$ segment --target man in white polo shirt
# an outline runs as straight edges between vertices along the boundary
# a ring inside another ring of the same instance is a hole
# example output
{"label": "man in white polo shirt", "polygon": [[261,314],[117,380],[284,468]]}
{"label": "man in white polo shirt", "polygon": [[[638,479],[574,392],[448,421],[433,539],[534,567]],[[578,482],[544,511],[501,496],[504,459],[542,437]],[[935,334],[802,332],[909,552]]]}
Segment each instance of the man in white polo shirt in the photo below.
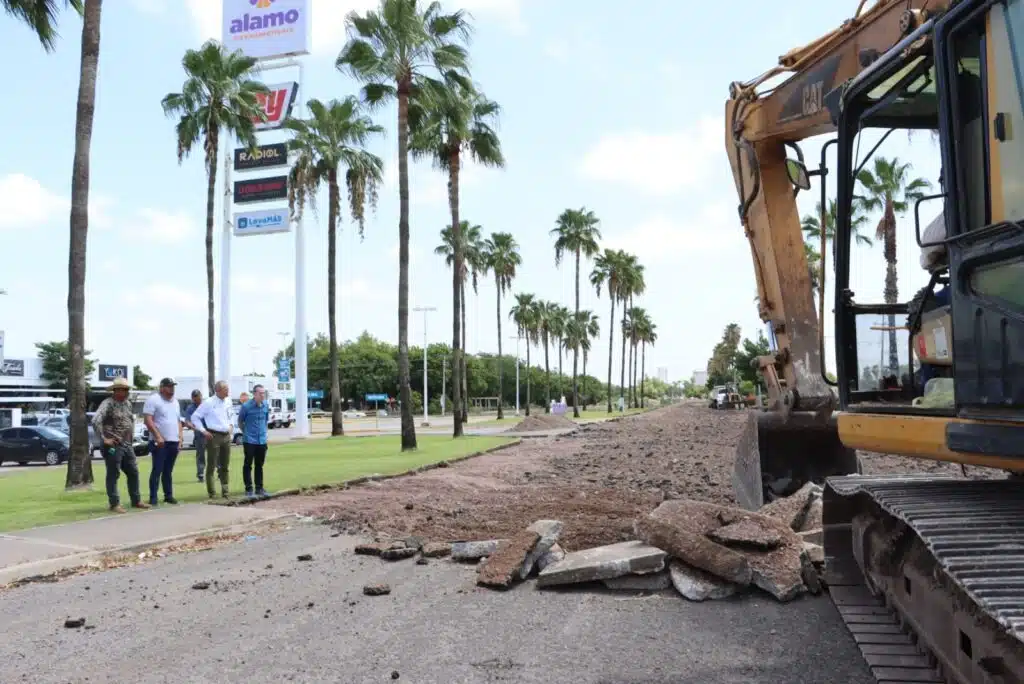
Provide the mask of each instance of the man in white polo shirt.
{"label": "man in white polo shirt", "polygon": [[174,396],[176,383],[172,378],[166,377],[160,381],[158,392],[147,398],[143,409],[144,421],[150,436],[150,450],[152,457],[152,467],[149,480],[150,506],[156,506],[158,502],[158,487],[162,483],[165,503],[176,505],[177,501],[173,495],[173,470],[181,443],[183,427],[181,417],[180,405]]}
{"label": "man in white polo shirt", "polygon": [[203,435],[207,443],[206,481],[209,498],[213,498],[215,494],[213,479],[214,470],[216,469],[221,483],[221,496],[228,499],[228,472],[233,433],[232,403],[228,396],[230,391],[228,383],[224,381],[217,381],[214,387],[214,395],[206,399],[192,415],[192,423]]}

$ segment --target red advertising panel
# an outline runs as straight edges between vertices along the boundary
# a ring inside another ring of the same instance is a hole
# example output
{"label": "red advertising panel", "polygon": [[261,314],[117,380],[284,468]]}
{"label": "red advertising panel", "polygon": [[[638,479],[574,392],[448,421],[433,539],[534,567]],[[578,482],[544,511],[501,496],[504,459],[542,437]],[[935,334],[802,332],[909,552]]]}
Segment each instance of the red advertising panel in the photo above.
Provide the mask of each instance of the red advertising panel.
{"label": "red advertising panel", "polygon": [[241,181],[235,181],[234,186],[234,203],[239,204],[287,198],[287,176],[279,176]]}
{"label": "red advertising panel", "polygon": [[266,121],[261,121],[257,118],[253,118],[255,130],[260,131],[280,128],[291,112],[297,92],[297,82],[289,82],[281,84],[267,85],[269,93],[257,95],[258,99],[266,115]]}

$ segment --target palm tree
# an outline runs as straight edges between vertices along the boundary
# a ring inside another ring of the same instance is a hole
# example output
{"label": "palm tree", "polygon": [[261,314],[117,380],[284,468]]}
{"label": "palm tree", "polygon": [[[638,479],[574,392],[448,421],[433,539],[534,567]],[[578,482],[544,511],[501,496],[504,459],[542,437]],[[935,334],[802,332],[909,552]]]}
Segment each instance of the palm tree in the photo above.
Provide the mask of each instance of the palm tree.
{"label": "palm tree", "polygon": [[[65,486],[69,489],[90,485],[93,481],[91,452],[86,421],[87,387],[86,383],[84,319],[91,139],[93,127],[100,42],[101,0],[89,0],[84,7],[80,63],[80,77],[77,102],[69,235],[68,298],[69,388],[71,416],[70,452]],[[52,49],[54,3],[4,2],[5,10],[26,20],[37,33],[45,49]],[[80,2],[74,7],[81,12]]]}
{"label": "palm tree", "polygon": [[378,9],[361,14],[351,12],[346,19],[349,37],[336,61],[336,67],[364,84],[362,95],[367,102],[377,106],[397,99],[398,154],[400,211],[399,216],[398,358],[401,410],[402,451],[415,449],[417,445],[412,407],[408,345],[409,217],[409,113],[410,97],[431,82],[428,70],[436,71],[450,82],[467,71],[467,51],[459,42],[468,39],[469,27],[462,11],[444,15],[439,2],[431,2],[424,8],[418,0],[380,0]]}
{"label": "palm tree", "polygon": [[[564,253],[572,253],[575,257],[575,303],[574,314],[580,313],[580,278],[581,256],[592,257],[599,251],[598,240],[602,237],[598,227],[599,221],[594,213],[583,207],[577,210],[567,208],[559,217],[555,227],[550,233],[556,237],[555,246],[555,260],[557,267],[560,263]],[[578,372],[579,344],[573,352],[573,405],[574,417],[579,417]]]}
{"label": "palm tree", "polygon": [[536,303],[535,319],[538,330],[539,344],[544,348],[545,380],[545,413],[550,413],[551,397],[551,386],[549,354],[552,331],[551,325],[554,303],[541,300]]}
{"label": "palm tree", "polygon": [[636,337],[641,346],[640,398],[640,408],[644,408],[644,395],[646,346],[649,344],[653,346],[657,339],[656,324],[654,324],[646,310],[642,309],[634,309],[633,314],[635,322],[635,329]]}
{"label": "palm tree", "polygon": [[[869,247],[873,245],[872,240],[860,231],[865,227],[868,219],[863,210],[863,202],[859,199],[851,205],[851,234],[858,245]],[[820,245],[822,205],[817,202],[814,215],[808,214],[801,219],[801,226],[806,238],[812,240],[812,245],[816,246]],[[835,240],[835,228],[837,217],[838,205],[836,199],[829,199],[829,211],[825,216],[825,238],[834,250]]]}
{"label": "palm tree", "polygon": [[606,249],[596,257],[594,267],[590,276],[590,281],[600,298],[602,288],[606,286],[611,308],[610,314],[607,395],[607,412],[612,413],[612,377],[615,321],[615,308],[621,288],[625,264],[625,253],[620,250]]}
{"label": "palm tree", "polygon": [[330,376],[332,421],[332,436],[344,435],[336,318],[336,265],[337,225],[341,211],[339,174],[343,167],[351,217],[357,223],[361,236],[364,229],[366,204],[375,205],[378,186],[382,179],[382,160],[363,149],[371,136],[383,133],[384,129],[363,113],[357,99],[351,96],[342,101],[333,100],[326,104],[316,99],[310,100],[308,106],[311,116],[309,120],[289,119],[284,125],[295,134],[288,147],[298,155],[289,175],[289,203],[292,213],[300,219],[307,200],[313,202],[322,183],[328,186],[328,300]]}
{"label": "palm tree", "polygon": [[[465,87],[459,79],[443,87],[431,87],[425,90],[425,97],[414,98],[410,106],[410,149],[414,157],[430,157],[436,167],[448,174],[449,208],[452,216],[450,241],[453,270],[453,414],[462,416],[461,400],[463,363],[462,300],[464,294],[465,266],[465,244],[462,238],[462,225],[459,214],[459,186],[463,153],[468,153],[478,163],[488,166],[500,167],[504,165],[499,138],[489,122],[497,117],[500,110],[499,106],[471,88]],[[463,435],[463,421],[454,419],[454,437]]]}
{"label": "palm tree", "polygon": [[565,307],[557,303],[553,302],[548,305],[548,324],[550,339],[558,354],[558,392],[559,398],[564,394],[562,364],[563,353],[562,352],[565,335],[565,330],[570,314],[569,310]]}
{"label": "palm tree", "polygon": [[[636,256],[628,253],[623,253],[622,274],[619,281],[620,290],[618,296],[619,300],[626,306],[632,307],[634,296],[643,293],[645,289],[644,268],[639,262]],[[630,346],[630,355],[627,366],[626,349],[626,343],[629,336],[627,316],[627,309],[623,308],[622,337],[621,396],[625,401],[629,399],[632,386],[632,369],[630,373],[630,386],[626,385],[626,367],[633,368],[632,351],[632,346]]]}
{"label": "palm tree", "polygon": [[[585,319],[585,329],[588,335],[581,344],[583,357],[583,371],[584,383],[586,382],[588,357],[591,349],[591,340],[596,340],[600,334],[600,326],[598,317],[595,313],[585,310],[577,314]],[[588,396],[587,387],[584,385],[583,392],[584,396]],[[583,401],[584,405],[586,405],[586,400]]]}
{"label": "palm tree", "polygon": [[182,61],[186,76],[181,92],[168,94],[161,102],[166,116],[179,118],[176,126],[177,152],[179,165],[201,141],[207,175],[206,230],[206,264],[208,299],[207,344],[207,369],[209,390],[212,395],[215,380],[214,349],[214,282],[213,259],[214,213],[217,164],[221,133],[234,134],[244,146],[256,147],[254,122],[266,119],[266,114],[258,102],[258,95],[268,93],[267,86],[252,79],[257,61],[239,51],[229,53],[217,41],[209,40],[199,50],[187,50]]}
{"label": "palm tree", "polygon": [[[35,33],[43,48],[47,52],[52,52],[55,48],[58,35],[56,29],[57,15],[59,11],[59,5],[73,8],[78,14],[83,14],[83,0],[25,0],[0,0],[0,8],[26,25]],[[97,1],[97,17],[99,16],[101,3]]]}
{"label": "palm tree", "polygon": [[526,359],[527,363],[526,384],[526,416],[530,415],[531,394],[530,373],[531,364],[530,355],[530,348],[536,341],[538,333],[537,318],[537,302],[533,294],[522,293],[515,295],[516,303],[509,311],[510,318],[514,321],[517,327],[517,334],[521,337],[526,339]]}
{"label": "palm tree", "polygon": [[486,266],[495,277],[497,299],[496,300],[498,344],[498,379],[499,383],[498,404],[498,419],[503,420],[503,383],[504,375],[502,361],[501,300],[502,293],[509,290],[516,275],[517,267],[521,265],[522,260],[518,251],[519,247],[515,239],[510,233],[492,233],[490,238],[486,240],[484,250]]}
{"label": "palm tree", "polygon": [[[566,324],[563,345],[566,349],[576,354],[582,351],[584,362],[584,375],[585,377],[586,359],[590,347],[590,342],[598,321],[591,311],[584,310],[575,313],[570,316]],[[574,397],[574,401],[578,400],[578,392]],[[579,416],[578,409],[573,415]]]}
{"label": "palm tree", "polygon": [[[921,198],[932,185],[924,178],[911,178],[912,169],[910,163],[901,163],[898,158],[888,159],[877,156],[874,161],[874,170],[864,169],[859,173],[857,179],[866,193],[860,200],[867,212],[881,211],[882,215],[876,230],[876,239],[883,241],[884,256],[887,266],[884,291],[884,300],[887,305],[898,303],[896,235],[896,216],[905,214],[913,202]],[[891,372],[898,374],[899,370],[895,315],[890,313],[888,322],[889,332],[889,364]]]}

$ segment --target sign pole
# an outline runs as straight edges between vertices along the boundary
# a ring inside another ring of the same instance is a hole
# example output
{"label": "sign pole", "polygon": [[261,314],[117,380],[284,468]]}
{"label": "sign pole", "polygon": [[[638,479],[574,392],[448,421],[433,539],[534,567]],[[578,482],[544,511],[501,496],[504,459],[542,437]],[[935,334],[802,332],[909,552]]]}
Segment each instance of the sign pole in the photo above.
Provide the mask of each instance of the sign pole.
{"label": "sign pole", "polygon": [[224,166],[224,184],[223,227],[221,247],[219,347],[219,368],[214,370],[218,377],[208,378],[211,389],[218,378],[230,382],[230,307],[231,239],[232,235],[231,210],[233,199],[231,174],[233,155],[232,137],[228,130],[223,128]]}
{"label": "sign pole", "polygon": [[[296,419],[299,427],[298,436],[307,437],[310,433],[309,417],[307,407],[307,383],[308,379],[307,354],[305,249],[304,222],[301,217],[296,221],[295,240],[295,355],[295,391],[297,411]],[[298,67],[298,89],[297,97],[305,97],[304,86],[304,64],[299,60]]]}

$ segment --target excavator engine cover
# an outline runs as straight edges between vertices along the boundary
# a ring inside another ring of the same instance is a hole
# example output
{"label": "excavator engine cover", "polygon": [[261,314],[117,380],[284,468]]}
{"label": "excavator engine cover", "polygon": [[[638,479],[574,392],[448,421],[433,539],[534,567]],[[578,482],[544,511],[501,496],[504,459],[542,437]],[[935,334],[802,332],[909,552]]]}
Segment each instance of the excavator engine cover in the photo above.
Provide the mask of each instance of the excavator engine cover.
{"label": "excavator engine cover", "polygon": [[756,412],[748,415],[748,420],[738,443],[733,478],[734,493],[739,504],[749,510],[756,510],[772,500],[791,495],[809,481],[823,485],[827,477],[860,473],[856,451],[844,446],[839,438],[837,424],[834,418],[823,420],[819,415],[795,412],[787,416],[772,412]]}

